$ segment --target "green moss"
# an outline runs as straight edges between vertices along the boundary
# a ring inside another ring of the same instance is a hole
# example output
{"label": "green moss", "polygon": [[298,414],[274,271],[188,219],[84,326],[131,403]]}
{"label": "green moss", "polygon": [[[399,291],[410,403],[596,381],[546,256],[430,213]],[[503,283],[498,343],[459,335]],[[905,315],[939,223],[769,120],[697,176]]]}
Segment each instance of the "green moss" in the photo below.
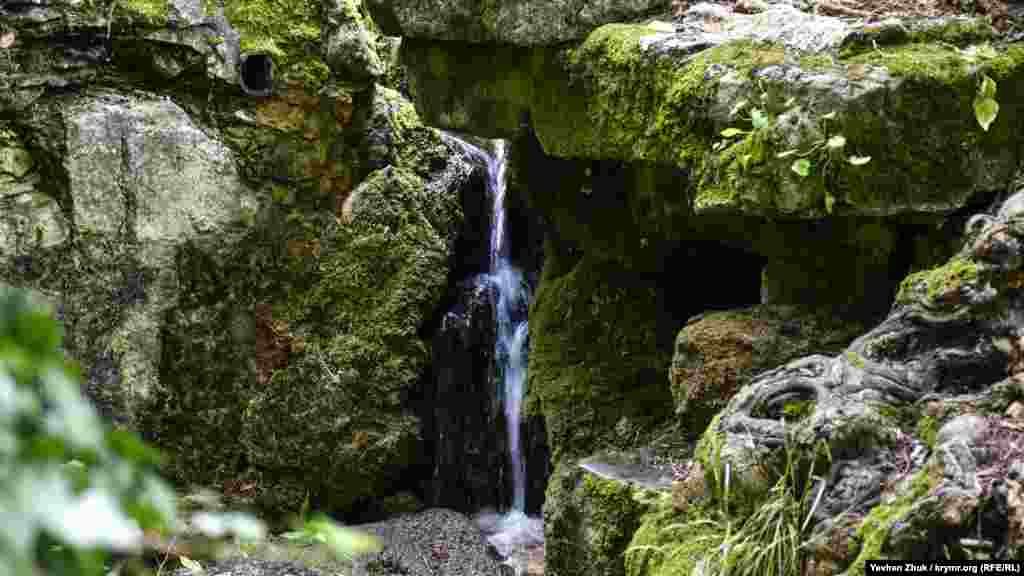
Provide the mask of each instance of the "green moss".
{"label": "green moss", "polygon": [[909,418],[908,413],[912,411],[912,407],[903,408],[882,402],[871,403],[872,408],[893,425],[897,427],[907,422]]}
{"label": "green moss", "polygon": [[855,352],[849,350],[845,352],[846,359],[855,367],[861,369],[865,368],[865,359]]}
{"label": "green moss", "polygon": [[940,420],[930,416],[923,416],[918,421],[916,427],[916,435],[931,448],[934,448],[938,432],[942,424]]}
{"label": "green moss", "polygon": [[996,31],[985,18],[978,17],[970,19],[948,19],[937,25],[930,25],[911,33],[909,38],[914,42],[925,42],[944,43],[962,47],[996,39]]}
{"label": "green moss", "polygon": [[[610,24],[595,29],[580,46],[564,54],[565,68],[580,88],[561,104],[551,100],[534,101],[537,133],[546,150],[553,155],[652,161],[671,165],[695,167],[702,163],[712,139],[710,128],[700,114],[706,99],[714,90],[717,81],[705,77],[708,68],[716,64],[726,65],[742,76],[759,67],[781,62],[785,51],[776,45],[737,41],[704,50],[691,59],[682,62],[678,57],[641,51],[640,40],[653,33],[649,27],[637,25]],[[557,107],[550,116],[543,113],[545,105]]]}
{"label": "green moss", "polygon": [[624,416],[640,424],[660,422],[671,412],[672,404],[667,372],[671,350],[658,348],[658,312],[656,286],[614,262],[585,255],[573,264],[567,273],[558,275],[559,263],[557,258],[545,262],[545,270],[530,311],[531,320],[529,393],[539,404],[545,416],[553,461],[571,454],[582,455],[592,453],[599,444],[614,441],[614,424]]}
{"label": "green moss", "polygon": [[117,7],[128,12],[134,17],[138,18],[143,24],[151,26],[165,26],[168,22],[168,18],[169,4],[168,0],[123,0],[117,3]]}
{"label": "green moss", "polygon": [[[718,206],[732,211],[739,207],[770,207],[780,202],[784,205],[790,203],[780,198],[782,190],[777,180],[777,161],[767,165],[767,160],[772,158],[774,147],[770,128],[756,130],[737,141],[725,149],[706,165],[694,203],[695,210],[699,213],[708,213]],[[752,179],[759,183],[755,186],[750,184]]]}
{"label": "green moss", "polygon": [[[673,576],[697,573],[712,574],[731,573],[730,567],[740,567],[752,573],[794,574],[801,556],[800,545],[803,537],[801,525],[806,513],[802,496],[797,491],[798,479],[808,477],[811,465],[824,472],[831,464],[823,441],[812,451],[804,455],[792,447],[784,447],[785,463],[778,479],[769,491],[758,493],[732,492],[729,497],[730,505],[727,511],[722,500],[706,500],[688,505],[683,513],[676,513],[664,502],[643,519],[627,552],[627,574],[641,576],[658,575]],[[703,571],[695,571],[700,562],[708,562]],[[733,499],[739,500],[734,507]]]}
{"label": "green moss", "polygon": [[936,24],[929,22],[918,22],[909,26],[905,23],[891,24],[887,23],[871,24],[865,26],[846,41],[840,50],[841,58],[847,58],[883,47],[888,47],[912,44],[933,44],[954,47],[963,47],[991,40],[996,37],[996,32],[988,22],[981,18],[961,20],[946,20]]}
{"label": "green moss", "polygon": [[589,553],[587,574],[620,575],[624,573],[622,553],[629,543],[638,524],[641,507],[633,498],[632,489],[628,483],[600,479],[591,474],[585,474],[583,481],[583,501],[588,511],[587,515],[586,545]]}
{"label": "green moss", "polygon": [[[326,67],[309,47],[319,45],[321,32],[320,3],[314,0],[226,0],[224,4],[224,14],[241,35],[240,48],[242,52],[261,52],[271,55],[279,72],[275,77],[287,81],[302,82],[315,91],[323,79],[320,73],[310,73],[311,69],[322,70]],[[313,65],[314,60],[321,66]]]}
{"label": "green moss", "polygon": [[719,431],[719,426],[721,417],[721,413],[717,413],[714,417],[703,434],[701,436],[695,448],[694,457],[701,465],[705,471],[711,470],[717,459],[717,452],[725,441],[725,437],[723,433]]}
{"label": "green moss", "polygon": [[[984,64],[990,75],[997,81],[1008,78],[1015,75],[1020,76],[1020,68],[1024,62],[1024,47],[1018,44],[1014,44],[1009,46],[1000,48],[999,55],[995,58],[990,60],[986,60]],[[1009,101],[1003,97],[1000,101],[1004,103]],[[997,99],[1004,95],[1001,91]]]}
{"label": "green moss", "polygon": [[908,489],[902,492],[890,503],[875,506],[864,519],[856,532],[856,539],[850,546],[856,546],[856,542],[860,543],[859,552],[851,565],[844,574],[848,576],[863,576],[865,572],[865,560],[886,559],[884,548],[891,527],[904,518],[917,500],[924,497],[937,483],[927,466],[914,475],[909,484]]}
{"label": "green moss", "polygon": [[644,515],[625,553],[625,571],[627,576],[688,576],[694,573],[698,564],[712,553],[715,546],[720,545],[725,539],[724,524],[715,521],[696,522],[702,520],[710,520],[713,511],[699,504],[690,505],[683,513],[676,512],[672,507],[670,499],[662,500],[649,514]]}
{"label": "green moss", "polygon": [[783,416],[786,421],[790,422],[794,422],[802,420],[810,416],[813,412],[816,402],[809,400],[802,401],[793,401],[785,403],[783,410]]}
{"label": "green moss", "polygon": [[896,298],[897,303],[910,303],[918,300],[922,287],[929,302],[934,303],[939,299],[951,294],[955,294],[963,284],[976,282],[979,271],[976,263],[963,257],[956,257],[940,267],[912,274],[903,280]]}
{"label": "green moss", "polygon": [[971,72],[968,61],[953,47],[940,44],[909,44],[888,48],[882,48],[842,60],[847,64],[869,64],[885,66],[892,74],[916,80],[934,82],[953,86],[964,83],[969,77]]}
{"label": "green moss", "polygon": [[799,63],[802,70],[812,71],[828,70],[836,67],[836,61],[831,55],[822,53],[804,56],[801,57]]}

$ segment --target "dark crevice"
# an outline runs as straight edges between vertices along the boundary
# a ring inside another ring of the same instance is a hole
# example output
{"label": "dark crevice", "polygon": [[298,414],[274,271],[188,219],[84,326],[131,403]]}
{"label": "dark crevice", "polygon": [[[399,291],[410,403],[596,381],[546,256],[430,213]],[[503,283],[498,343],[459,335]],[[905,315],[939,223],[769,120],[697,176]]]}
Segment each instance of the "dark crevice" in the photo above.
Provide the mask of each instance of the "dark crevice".
{"label": "dark crevice", "polygon": [[247,95],[254,96],[270,96],[273,85],[273,62],[269,54],[257,53],[242,55],[240,62],[240,85]]}
{"label": "dark crevice", "polygon": [[659,321],[657,341],[660,349],[672,350],[676,335],[689,319],[711,311],[744,308],[761,303],[761,271],[767,261],[761,256],[711,241],[681,241],[668,250],[658,271]]}

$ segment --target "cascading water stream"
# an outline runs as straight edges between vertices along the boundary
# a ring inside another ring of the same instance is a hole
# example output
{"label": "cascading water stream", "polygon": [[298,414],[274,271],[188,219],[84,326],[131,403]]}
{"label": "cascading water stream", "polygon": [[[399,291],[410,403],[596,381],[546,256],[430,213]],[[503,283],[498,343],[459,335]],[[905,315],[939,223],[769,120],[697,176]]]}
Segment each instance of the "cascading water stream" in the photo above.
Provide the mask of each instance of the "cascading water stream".
{"label": "cascading water stream", "polygon": [[[499,140],[495,144],[495,153],[491,155],[459,138],[449,135],[451,140],[476,160],[486,165],[488,172],[488,188],[492,196],[493,206],[489,253],[490,259],[488,273],[482,278],[494,292],[495,350],[495,377],[500,386],[496,386],[503,407],[508,438],[509,466],[512,482],[511,506],[505,515],[481,514],[477,521],[490,536],[489,540],[503,556],[510,557],[517,551],[543,543],[543,528],[541,519],[526,517],[526,465],[520,436],[521,424],[521,405],[525,387],[528,331],[527,312],[530,296],[529,286],[520,270],[512,264],[506,242],[505,191],[506,186],[505,177],[506,164],[505,143]],[[523,572],[522,563],[512,563],[518,573]]]}
{"label": "cascading water stream", "polygon": [[525,369],[526,359],[525,351],[528,326],[525,311],[529,301],[529,289],[519,270],[511,264],[505,244],[505,218],[504,203],[505,181],[505,153],[504,142],[498,141],[495,153],[488,167],[494,201],[490,248],[490,282],[497,295],[495,309],[496,345],[495,352],[497,376],[502,384],[501,390],[509,444],[509,452],[513,491],[512,512],[525,513],[525,462],[521,451],[520,430],[520,409],[526,373]]}

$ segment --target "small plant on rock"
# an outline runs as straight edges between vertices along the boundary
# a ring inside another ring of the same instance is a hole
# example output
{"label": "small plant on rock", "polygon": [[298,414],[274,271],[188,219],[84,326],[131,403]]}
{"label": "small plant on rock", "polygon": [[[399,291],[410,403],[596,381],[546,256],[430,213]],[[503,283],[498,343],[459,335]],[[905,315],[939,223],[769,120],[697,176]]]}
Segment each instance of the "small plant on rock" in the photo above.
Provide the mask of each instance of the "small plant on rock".
{"label": "small plant on rock", "polygon": [[[829,122],[836,118],[837,112],[833,111],[818,117],[819,126],[822,137],[815,140],[807,147],[791,148],[775,154],[777,159],[794,158],[789,169],[801,178],[806,178],[814,174],[824,175],[834,162],[843,161],[855,166],[864,165],[871,160],[871,156],[850,155],[844,157],[843,152],[847,144],[846,137],[840,133],[831,133]],[[748,149],[737,154],[736,158],[742,170],[747,171],[752,162],[763,160],[765,147],[770,140],[781,114],[773,112],[768,103],[768,93],[762,90],[760,106],[752,107],[745,119],[751,123],[751,129],[746,130],[731,126],[721,131],[722,139],[713,145],[714,152],[721,152],[734,144],[738,138],[751,138],[752,142]],[[749,101],[745,99],[736,103],[730,112],[730,117],[734,117],[750,105]],[[825,199],[826,212],[831,213],[836,199],[826,188]],[[782,104],[781,111],[793,110],[797,99],[791,97]]]}

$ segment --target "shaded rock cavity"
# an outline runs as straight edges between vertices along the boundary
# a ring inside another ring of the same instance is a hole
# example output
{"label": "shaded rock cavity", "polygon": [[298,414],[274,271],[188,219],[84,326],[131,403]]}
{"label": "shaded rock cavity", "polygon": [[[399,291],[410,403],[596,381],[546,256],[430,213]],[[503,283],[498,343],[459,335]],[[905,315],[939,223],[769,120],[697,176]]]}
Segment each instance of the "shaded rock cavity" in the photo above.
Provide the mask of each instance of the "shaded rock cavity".
{"label": "shaded rock cavity", "polygon": [[269,96],[273,86],[273,62],[269,54],[259,53],[242,55],[240,62],[240,71],[239,82],[245,93],[251,96]]}

